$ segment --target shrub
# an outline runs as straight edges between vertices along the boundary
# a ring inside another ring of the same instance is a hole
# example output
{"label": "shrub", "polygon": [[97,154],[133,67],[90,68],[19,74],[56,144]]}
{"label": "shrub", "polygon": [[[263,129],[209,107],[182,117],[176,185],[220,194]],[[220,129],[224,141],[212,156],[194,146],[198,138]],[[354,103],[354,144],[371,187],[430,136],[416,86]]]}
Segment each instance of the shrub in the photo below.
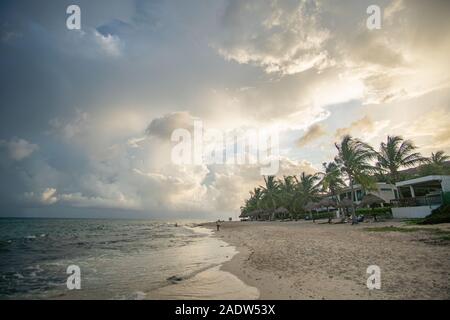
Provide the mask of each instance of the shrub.
{"label": "shrub", "polygon": [[390,207],[379,207],[377,208],[372,208],[374,209],[366,208],[360,208],[356,210],[356,214],[358,215],[371,216],[375,216],[385,218],[392,218],[392,214],[391,209]]}
{"label": "shrub", "polygon": [[445,204],[447,205],[443,205],[438,208],[434,209],[431,214],[424,218],[422,222],[418,223],[421,224],[433,224],[446,223],[450,223],[450,204]]}
{"label": "shrub", "polygon": [[313,215],[316,220],[323,219],[327,219],[331,216],[335,217],[335,213],[330,211],[331,212],[325,212],[313,213]]}

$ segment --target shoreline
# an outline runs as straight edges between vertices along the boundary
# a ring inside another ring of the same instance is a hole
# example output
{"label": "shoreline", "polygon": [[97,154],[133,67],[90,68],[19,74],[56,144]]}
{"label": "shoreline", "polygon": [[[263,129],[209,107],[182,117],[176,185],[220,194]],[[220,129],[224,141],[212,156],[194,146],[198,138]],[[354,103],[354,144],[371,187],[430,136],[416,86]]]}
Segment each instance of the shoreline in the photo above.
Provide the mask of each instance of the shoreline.
{"label": "shoreline", "polygon": [[[214,243],[214,250],[222,257],[223,261],[209,265],[192,273],[186,275],[176,274],[167,279],[170,283],[150,291],[145,294],[145,299],[156,300],[166,299],[171,300],[195,300],[199,299],[214,300],[256,300],[259,296],[259,292],[257,288],[244,283],[241,279],[233,273],[223,269],[222,266],[232,260],[239,253],[234,245],[232,245],[215,236],[211,229],[201,224],[193,226],[181,226],[196,233],[207,234],[209,241]],[[174,278],[171,282],[170,278]]]}
{"label": "shoreline", "polygon": [[[450,230],[450,224],[422,227],[418,232],[368,232],[365,228],[397,227],[404,228],[412,228],[416,226],[407,226],[404,222],[391,220],[386,222],[364,223],[354,226],[343,224],[314,224],[308,221],[272,222],[222,222],[219,232],[215,231],[215,223],[207,223],[199,225],[212,229],[214,236],[235,247],[238,252],[232,259],[222,264],[220,269],[236,276],[249,286],[258,288],[260,294],[259,299],[312,299],[316,300],[331,299],[450,299],[450,242],[434,243],[432,230],[438,228],[446,232]],[[369,265],[378,265],[381,270],[381,280],[382,286],[380,290],[369,290],[365,284],[369,276],[366,272]]]}
{"label": "shoreline", "polygon": [[[220,265],[220,270],[230,273],[240,279],[245,285],[257,288],[259,292],[258,300],[275,300],[292,299],[294,298],[289,289],[290,286],[288,282],[284,279],[265,272],[253,269],[253,274],[251,276],[249,271],[246,271],[246,264],[253,252],[250,248],[235,241],[225,235],[221,234],[216,231],[216,226],[215,222],[200,224],[199,226],[211,229],[214,237],[216,237],[236,248],[237,252],[232,258],[232,259],[225,262]],[[221,222],[221,231],[223,226],[224,222]]]}

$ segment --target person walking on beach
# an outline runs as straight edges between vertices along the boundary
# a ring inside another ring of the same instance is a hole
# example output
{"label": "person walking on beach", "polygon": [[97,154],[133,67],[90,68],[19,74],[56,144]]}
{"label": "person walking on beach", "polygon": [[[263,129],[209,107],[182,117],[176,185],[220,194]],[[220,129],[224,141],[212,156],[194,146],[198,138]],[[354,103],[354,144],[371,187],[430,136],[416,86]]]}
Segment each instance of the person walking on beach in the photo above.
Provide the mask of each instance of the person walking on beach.
{"label": "person walking on beach", "polygon": [[217,220],[216,224],[217,230],[218,232],[220,228],[220,220],[221,219]]}

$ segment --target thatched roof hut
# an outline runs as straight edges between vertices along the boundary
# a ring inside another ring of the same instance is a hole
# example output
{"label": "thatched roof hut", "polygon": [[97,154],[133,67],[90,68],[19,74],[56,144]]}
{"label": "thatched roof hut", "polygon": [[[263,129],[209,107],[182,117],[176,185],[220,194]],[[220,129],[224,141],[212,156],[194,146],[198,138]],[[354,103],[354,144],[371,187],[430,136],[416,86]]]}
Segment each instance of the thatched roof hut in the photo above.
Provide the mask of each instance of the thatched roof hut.
{"label": "thatched roof hut", "polygon": [[304,209],[307,211],[311,211],[318,208],[319,207],[321,206],[318,206],[318,203],[310,202],[308,203],[304,206]]}
{"label": "thatched roof hut", "polygon": [[359,205],[357,206],[362,207],[370,206],[374,204],[381,204],[386,202],[385,200],[373,194],[369,194],[365,195]]}
{"label": "thatched roof hut", "polygon": [[289,212],[286,208],[282,207],[280,207],[276,209],[275,212],[275,213],[280,214],[285,214]]}
{"label": "thatched roof hut", "polygon": [[319,201],[318,205],[321,207],[327,207],[325,208],[331,207],[335,207],[337,206],[337,202],[334,200],[329,198],[325,198],[320,201]]}
{"label": "thatched roof hut", "polygon": [[353,201],[349,199],[345,198],[346,199],[341,200],[338,205],[338,207],[343,208],[349,208],[353,207]]}
{"label": "thatched roof hut", "polygon": [[247,215],[250,217],[254,217],[259,215],[263,213],[264,211],[259,209],[255,209],[257,210],[254,210],[248,213]]}
{"label": "thatched roof hut", "polygon": [[273,213],[272,211],[266,210],[261,210],[261,211],[258,215],[263,219],[265,219],[270,220]]}

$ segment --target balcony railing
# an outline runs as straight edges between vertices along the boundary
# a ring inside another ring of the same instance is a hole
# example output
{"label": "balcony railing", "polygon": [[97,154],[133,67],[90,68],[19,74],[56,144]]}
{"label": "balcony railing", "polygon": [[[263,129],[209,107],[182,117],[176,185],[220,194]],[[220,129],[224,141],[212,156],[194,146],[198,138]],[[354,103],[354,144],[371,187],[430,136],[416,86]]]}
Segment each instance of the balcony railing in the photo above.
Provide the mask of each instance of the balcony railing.
{"label": "balcony railing", "polygon": [[440,194],[435,194],[437,195],[432,195],[419,197],[409,198],[395,199],[391,200],[391,205],[394,207],[411,207],[422,206],[441,205],[443,201],[442,200],[442,195]]}

